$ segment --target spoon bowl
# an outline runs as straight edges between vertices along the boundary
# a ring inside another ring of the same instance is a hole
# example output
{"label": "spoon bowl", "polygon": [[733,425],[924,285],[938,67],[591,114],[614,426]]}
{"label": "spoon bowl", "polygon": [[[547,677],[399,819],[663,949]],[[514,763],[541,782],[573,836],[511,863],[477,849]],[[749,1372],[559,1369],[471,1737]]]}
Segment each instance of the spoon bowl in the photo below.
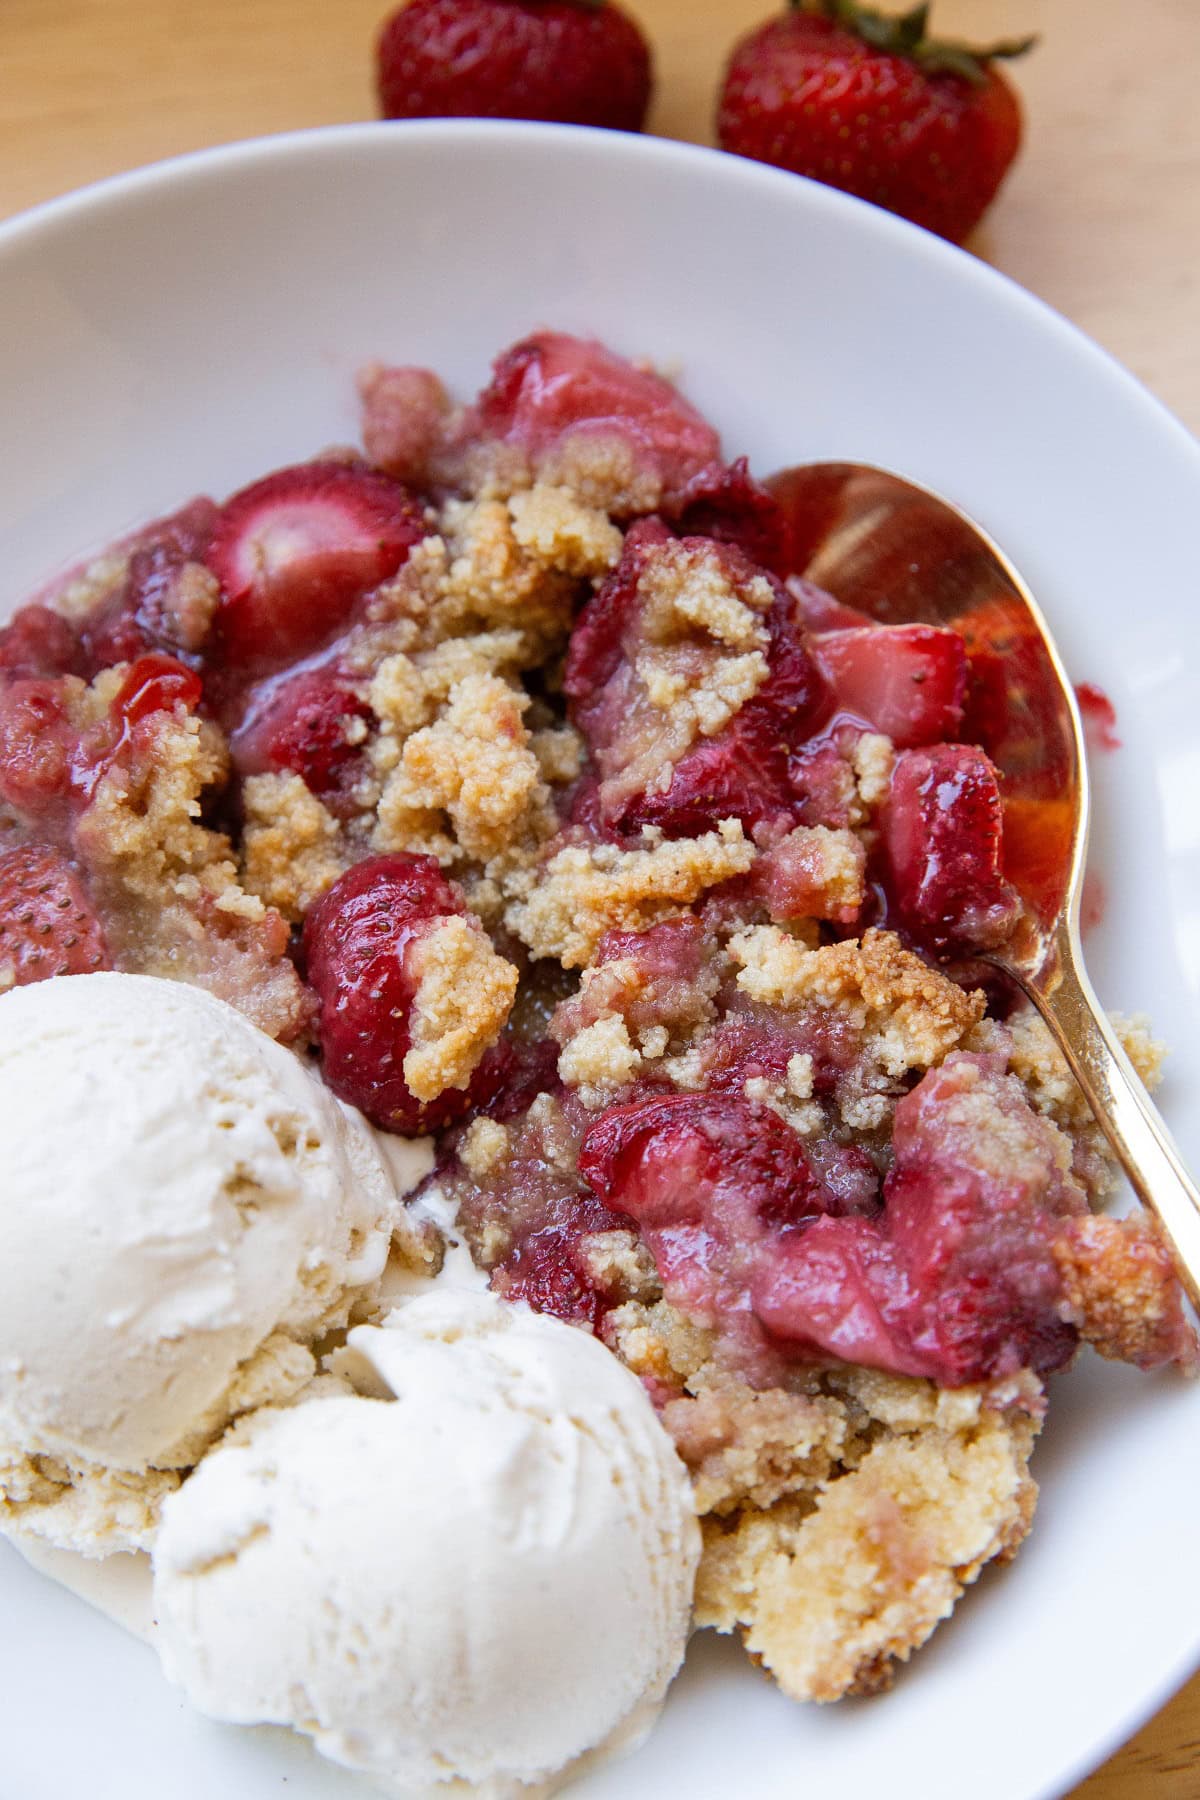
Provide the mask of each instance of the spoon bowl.
{"label": "spoon bowl", "polygon": [[960,738],[983,748],[999,772],[1003,807],[1003,869],[1023,903],[1019,923],[1003,947],[982,958],[1012,977],[1039,1008],[1138,1197],[1159,1218],[1193,1307],[1200,1306],[1200,1194],[1104,1013],[1087,977],[1080,939],[1080,910],[1090,819],[1090,793],[1081,719],[1074,694],[1042,612],[1016,571],[986,533],[959,509],[935,494],[878,467],[843,462],[807,465],[784,471],[770,483],[789,520],[788,567],[844,604],[885,624],[922,623],[953,628],[963,636],[970,659],[971,680]]}

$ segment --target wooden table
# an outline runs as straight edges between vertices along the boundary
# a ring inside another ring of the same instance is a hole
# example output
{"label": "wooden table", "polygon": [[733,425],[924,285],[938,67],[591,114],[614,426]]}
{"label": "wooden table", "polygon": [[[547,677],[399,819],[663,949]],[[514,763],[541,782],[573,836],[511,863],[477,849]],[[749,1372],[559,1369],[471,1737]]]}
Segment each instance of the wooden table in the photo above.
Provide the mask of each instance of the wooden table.
{"label": "wooden table", "polygon": [[[1200,62],[1200,0],[940,0],[939,25],[966,34],[993,35],[1040,29],[1045,42],[1017,73],[1029,111],[1027,149],[974,248],[1081,325],[1138,374],[1194,430],[1200,431],[1200,118],[1195,88]],[[0,216],[118,170],[209,144],[305,126],[373,117],[370,41],[388,0],[0,0]],[[662,134],[707,141],[719,67],[735,36],[770,11],[774,0],[630,0],[657,44],[660,95],[651,124]],[[1200,1800],[1200,1675],[1150,1724],[1070,1800]]]}

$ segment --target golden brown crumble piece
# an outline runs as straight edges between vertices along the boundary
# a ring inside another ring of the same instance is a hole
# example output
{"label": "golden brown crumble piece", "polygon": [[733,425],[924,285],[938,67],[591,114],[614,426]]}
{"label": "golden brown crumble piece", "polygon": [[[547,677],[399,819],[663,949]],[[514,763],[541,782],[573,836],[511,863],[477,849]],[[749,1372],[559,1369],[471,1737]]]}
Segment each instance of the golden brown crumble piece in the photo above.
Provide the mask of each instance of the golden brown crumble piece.
{"label": "golden brown crumble piece", "polygon": [[1084,1340],[1105,1357],[1149,1368],[1171,1358],[1190,1371],[1196,1367],[1196,1345],[1180,1328],[1177,1281],[1169,1251],[1152,1217],[1140,1212],[1122,1219],[1089,1215],[1069,1220],[1053,1248],[1063,1278],[1070,1318]]}
{"label": "golden brown crumble piece", "polygon": [[639,648],[633,662],[636,684],[630,687],[618,737],[598,754],[605,806],[615,806],[634,794],[662,792],[669,785],[674,767],[698,737],[716,735],[766,681],[768,633],[762,618],[773,602],[773,591],[764,576],[734,577],[718,546],[707,543],[666,542],[647,558],[637,582]]}
{"label": "golden brown crumble piece", "polygon": [[668,1394],[660,1414],[692,1476],[706,1541],[697,1587],[697,1623],[741,1633],[749,1650],[796,1699],[829,1700],[886,1685],[894,1664],[920,1645],[987,1561],[1010,1556],[1029,1527],[1037,1492],[1026,1467],[1043,1405],[1041,1386],[1030,1374],[988,1387],[939,1390],[932,1382],[848,1366],[791,1368],[778,1386],[753,1387],[720,1363],[713,1335],[665,1302],[628,1302],[609,1315],[605,1339],[633,1372]]}
{"label": "golden brown crumble piece", "polygon": [[473,1120],[460,1137],[456,1146],[456,1153],[461,1163],[474,1178],[482,1179],[503,1166],[507,1159],[509,1146],[509,1135],[504,1125],[481,1115]]}
{"label": "golden brown crumble piece", "polygon": [[927,1638],[988,1561],[1011,1557],[1031,1523],[1037,1490],[1026,1468],[1036,1428],[1028,1413],[992,1411],[982,1404],[970,1424],[949,1430],[934,1424],[879,1436],[854,1468],[820,1484],[810,1496],[782,1499],[766,1510],[746,1509],[732,1521],[706,1519],[696,1598],[696,1623],[740,1633],[748,1651],[793,1699],[823,1701],[878,1691],[890,1683],[896,1662],[906,1660]]}
{"label": "golden brown crumble piece", "polygon": [[[1069,1135],[1073,1146],[1073,1170],[1094,1205],[1109,1197],[1116,1183],[1117,1165],[1105,1135],[1041,1016],[1027,1002],[1009,1015],[1003,1025],[984,1017],[963,1042],[966,1049],[1006,1054],[1011,1072],[1019,1079],[1031,1106]],[[1153,1036],[1144,1017],[1113,1013],[1110,1020],[1138,1075],[1150,1091],[1160,1083],[1165,1049]]]}
{"label": "golden brown crumble piece", "polygon": [[634,1081],[643,1069],[643,1052],[632,1040],[625,1020],[613,1013],[585,1027],[567,1041],[558,1059],[558,1074],[564,1084],[577,1090],[584,1105],[591,1110],[610,1104],[617,1089]]}
{"label": "golden brown crumble piece", "polygon": [[518,983],[518,970],[497,953],[476,921],[449,916],[415,942],[408,956],[418,978],[410,1016],[411,1045],[403,1061],[404,1080],[417,1100],[430,1102],[449,1088],[465,1088],[485,1051],[494,1043],[509,1014]]}
{"label": "golden brown crumble piece", "polygon": [[751,999],[774,1007],[795,1008],[809,1004],[839,1008],[852,1019],[868,1051],[886,1075],[896,1078],[911,1070],[931,1068],[955,1048],[983,1015],[985,1001],[982,992],[968,993],[903,948],[895,934],[871,929],[863,937],[813,949],[775,926],[761,926],[734,935],[728,951],[740,968],[737,985]]}
{"label": "golden brown crumble piece", "polygon": [[822,826],[800,827],[789,832],[772,850],[762,870],[764,895],[770,915],[776,919],[811,918],[821,920],[850,920],[864,901],[867,856],[862,837],[847,829]]}
{"label": "golden brown crumble piece", "polygon": [[602,936],[612,928],[640,931],[692,904],[706,889],[749,870],[756,853],[737,820],[723,820],[717,830],[694,839],[649,841],[646,848],[623,850],[604,844],[586,848],[570,845],[556,852],[537,876],[528,897],[517,898],[507,909],[506,923],[537,957],[555,958],[567,967],[581,967],[592,958]]}
{"label": "golden brown crumble piece", "polygon": [[273,773],[249,777],[243,784],[242,878],[246,889],[295,924],[301,923],[310,906],[344,873],[351,861],[338,822],[297,773]]}
{"label": "golden brown crumble piece", "polygon": [[850,1452],[854,1428],[844,1403],[831,1395],[789,1391],[786,1387],[752,1388],[732,1374],[716,1369],[703,1371],[695,1383],[695,1392],[665,1405],[661,1416],[693,1478],[697,1513],[727,1515],[747,1508],[766,1509],[786,1495],[807,1494],[835,1471]]}
{"label": "golden brown crumble piece", "polygon": [[859,806],[852,809],[852,823],[862,823],[865,817],[881,804],[888,794],[895,757],[895,751],[891,739],[880,733],[866,732],[855,743],[852,760]]}
{"label": "golden brown crumble piece", "polygon": [[[129,762],[115,762],[97,782],[92,801],[76,823],[76,842],[91,872],[93,890],[102,909],[110,951],[118,968],[193,982],[234,1005],[268,1034],[290,1041],[306,1029],[310,1006],[287,953],[288,931],[282,917],[241,886],[230,840],[201,823],[202,795],[227,775],[227,751],[217,729],[178,708],[156,716],[152,749]],[[124,666],[105,671],[75,702],[79,720],[104,714],[123,678]]]}
{"label": "golden brown crumble piece", "polygon": [[663,479],[653,464],[637,456],[627,436],[617,431],[608,433],[591,424],[587,429],[568,432],[548,451],[542,453],[535,466],[521,447],[506,442],[477,442],[443,462],[435,462],[435,474],[479,497],[505,499],[538,483],[562,486],[586,505],[619,517],[654,512],[663,498]]}
{"label": "golden brown crumble piece", "polygon": [[387,778],[380,798],[373,844],[377,851],[427,851],[449,862],[459,853],[483,862],[509,851],[515,843],[534,847],[552,834],[555,822],[549,791],[543,779],[522,718],[529,705],[528,696],[493,674],[467,676],[451,690],[445,709],[434,723],[412,733],[403,743],[397,766]]}
{"label": "golden brown crumble piece", "polygon": [[619,556],[622,539],[619,529],[605,516],[562,489],[535,489],[508,505],[503,500],[447,501],[439,516],[437,532],[416,546],[395,578],[376,597],[377,609],[389,618],[412,621],[411,642],[398,646],[407,651],[429,648],[449,639],[495,629],[516,628],[523,636],[522,666],[534,667],[565,642],[582,585],[603,575]]}

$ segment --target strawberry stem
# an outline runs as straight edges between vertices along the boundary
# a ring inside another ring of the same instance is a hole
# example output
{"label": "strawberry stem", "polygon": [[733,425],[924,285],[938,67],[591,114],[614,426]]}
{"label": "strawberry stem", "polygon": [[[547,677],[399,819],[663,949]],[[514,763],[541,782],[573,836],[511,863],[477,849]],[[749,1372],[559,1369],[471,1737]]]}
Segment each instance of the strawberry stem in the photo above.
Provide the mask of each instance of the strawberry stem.
{"label": "strawberry stem", "polygon": [[997,41],[985,46],[974,46],[952,40],[940,40],[928,35],[930,7],[927,0],[900,14],[889,14],[858,4],[858,0],[789,0],[793,8],[829,18],[876,50],[909,57],[929,73],[950,73],[977,85],[984,84],[988,64],[994,60],[1011,59],[1026,54],[1038,42],[1035,36]]}

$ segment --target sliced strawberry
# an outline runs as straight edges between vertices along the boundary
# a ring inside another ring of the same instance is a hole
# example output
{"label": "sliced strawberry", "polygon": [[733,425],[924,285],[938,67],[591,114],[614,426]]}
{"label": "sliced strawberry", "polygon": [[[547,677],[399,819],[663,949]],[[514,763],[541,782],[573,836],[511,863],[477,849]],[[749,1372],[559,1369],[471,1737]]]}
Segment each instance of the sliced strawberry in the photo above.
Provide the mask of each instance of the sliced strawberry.
{"label": "sliced strawberry", "polygon": [[784,583],[796,603],[799,616],[810,632],[816,633],[861,628],[873,628],[877,623],[869,614],[844,604],[826,591],[795,575],[789,575]]}
{"label": "sliced strawberry", "polygon": [[517,343],[495,360],[492,379],[464,421],[464,437],[475,434],[520,446],[539,471],[568,438],[580,434],[623,440],[632,451],[636,465],[655,480],[665,501],[684,500],[688,484],[720,458],[720,444],[716,432],[670,383],[650,370],[638,368],[594,341],[544,331]]}
{"label": "sliced strawberry", "polygon": [[312,792],[324,798],[343,795],[362,766],[363,752],[352,731],[356,722],[361,735],[363,723],[374,719],[371,709],[336,665],[306,669],[269,680],[251,692],[245,715],[231,737],[230,744],[235,767],[242,777],[263,772],[289,770],[299,774]]}
{"label": "sliced strawberry", "polygon": [[962,637],[954,630],[917,624],[830,630],[813,637],[812,646],[817,662],[834,689],[840,707],[888,736],[901,749],[953,738],[961,725],[967,680],[967,655]]}
{"label": "sliced strawberry", "polygon": [[914,935],[934,946],[993,947],[1001,943],[1015,925],[1018,908],[1017,896],[1002,874],[1002,809],[996,770],[982,750],[958,743],[903,751],[894,767],[884,819],[884,853],[888,874],[888,891],[902,921]]}
{"label": "sliced strawberry", "polygon": [[358,597],[394,574],[427,531],[422,505],[406,488],[374,469],[335,462],[316,462],[280,470],[234,495],[221,510],[206,561],[225,590],[215,626],[224,659],[257,674],[280,668],[320,648],[342,627]]}
{"label": "sliced strawberry", "polygon": [[588,1129],[579,1156],[578,1169],[604,1204],[637,1220],[663,1280],[668,1299],[711,1325],[738,1306],[760,1245],[771,1231],[792,1228],[821,1214],[823,1198],[798,1136],[769,1109],[731,1094],[660,1094],[609,1108]]}
{"label": "sliced strawberry", "polygon": [[75,865],[53,847],[41,844],[25,844],[0,853],[0,983],[27,984],[57,976],[81,974],[111,968],[100,923],[87,898]]}

